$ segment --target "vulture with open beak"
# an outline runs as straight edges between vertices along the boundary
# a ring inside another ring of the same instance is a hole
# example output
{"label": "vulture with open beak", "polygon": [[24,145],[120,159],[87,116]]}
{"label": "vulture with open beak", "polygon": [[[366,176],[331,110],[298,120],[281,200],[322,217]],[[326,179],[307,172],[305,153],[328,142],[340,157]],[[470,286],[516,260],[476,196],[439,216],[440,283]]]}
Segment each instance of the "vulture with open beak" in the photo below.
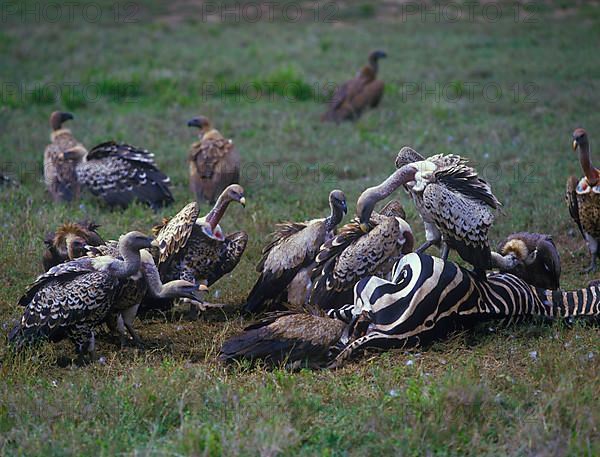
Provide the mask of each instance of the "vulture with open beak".
{"label": "vulture with open beak", "polygon": [[414,239],[411,228],[404,219],[405,214],[400,202],[390,201],[379,213],[373,212],[376,201],[371,201],[373,195],[367,195],[363,192],[358,201],[360,210],[368,202],[369,212],[361,211],[361,220],[355,220],[341,227],[337,235],[322,245],[315,261],[316,265],[311,276],[314,282],[309,301],[311,305],[316,305],[323,309],[339,308],[352,302],[354,285],[362,278],[373,275],[384,277],[391,271],[394,264],[404,255],[413,251]]}
{"label": "vulture with open beak", "polygon": [[365,109],[377,107],[383,95],[384,87],[383,81],[377,79],[378,67],[378,59],[387,57],[386,53],[378,50],[370,53],[367,65],[363,67],[354,78],[342,84],[334,93],[330,101],[328,110],[321,118],[322,121],[332,121],[338,123],[345,120],[357,120]]}
{"label": "vulture with open beak", "polygon": [[385,198],[398,188],[403,186],[408,190],[425,225],[427,241],[416,250],[421,253],[433,244],[442,245],[442,259],[447,260],[450,248],[455,249],[463,259],[473,265],[476,272],[483,276],[486,270],[496,267],[503,269],[510,269],[518,262],[510,252],[506,257],[491,251],[488,238],[488,232],[494,220],[493,209],[498,209],[501,205],[486,182],[478,176],[476,170],[469,166],[464,158],[457,155],[435,155],[426,159],[409,147],[403,147],[396,157],[397,170],[383,183],[366,191],[364,203],[359,201],[358,213],[361,223],[367,219],[371,206],[379,199]]}
{"label": "vulture with open beak", "polygon": [[[247,245],[248,237],[246,232],[240,231],[225,235],[219,223],[230,203],[237,202],[245,207],[244,189],[240,185],[234,184],[229,186],[222,192],[214,206],[206,216],[199,218],[199,206],[197,202],[188,203],[173,219],[163,221],[163,224],[154,228],[159,249],[158,265],[161,277],[165,281],[183,279],[198,284],[212,285],[222,277],[233,270],[238,264]],[[199,310],[210,305],[193,302],[191,310],[191,317],[196,318]]]}
{"label": "vulture with open beak", "polygon": [[198,202],[207,201],[213,205],[216,199],[226,187],[239,182],[240,168],[240,157],[231,139],[224,138],[220,132],[214,128],[207,117],[201,116],[189,120],[187,126],[199,128],[199,141],[192,144],[188,157],[189,169],[190,188]]}
{"label": "vulture with open beak", "polygon": [[44,180],[48,191],[55,202],[69,202],[78,198],[80,191],[80,185],[77,178],[76,167],[81,158],[87,154],[87,150],[73,135],[69,129],[63,127],[63,123],[74,118],[71,113],[56,111],[50,115],[50,124],[51,128],[50,143],[44,150]]}
{"label": "vulture with open beak", "polygon": [[86,255],[86,246],[98,246],[105,243],[97,231],[99,225],[92,222],[85,221],[76,223],[66,223],[57,228],[57,230],[48,234],[43,242],[46,244],[46,250],[43,255],[43,262],[44,270],[47,271],[52,267],[69,260],[73,260]]}
{"label": "vulture with open beak", "polygon": [[536,233],[522,232],[512,234],[500,243],[498,251],[505,256],[512,253],[518,262],[514,267],[505,269],[500,268],[502,272],[511,273],[532,285],[540,288],[554,290],[559,289],[561,266],[559,253],[550,235]]}
{"label": "vulture with open beak", "polygon": [[570,214],[577,225],[588,246],[591,258],[591,263],[585,272],[595,271],[597,267],[598,248],[600,240],[600,172],[591,163],[590,151],[588,135],[584,129],[578,127],[573,134],[572,146],[574,151],[578,152],[580,165],[584,173],[582,178],[578,179],[574,176],[568,177],[566,189],[566,200]]}
{"label": "vulture with open beak", "polygon": [[329,239],[334,236],[336,228],[347,212],[347,205],[344,193],[340,190],[332,190],[329,195],[330,215],[325,218],[316,219],[301,223],[289,222],[278,225],[277,231],[272,234],[272,240],[263,250],[263,256],[256,268],[260,275],[249,295],[244,308],[246,312],[253,313],[276,309],[285,303],[295,306],[302,306],[307,302],[312,285],[311,274],[316,256],[321,245]]}

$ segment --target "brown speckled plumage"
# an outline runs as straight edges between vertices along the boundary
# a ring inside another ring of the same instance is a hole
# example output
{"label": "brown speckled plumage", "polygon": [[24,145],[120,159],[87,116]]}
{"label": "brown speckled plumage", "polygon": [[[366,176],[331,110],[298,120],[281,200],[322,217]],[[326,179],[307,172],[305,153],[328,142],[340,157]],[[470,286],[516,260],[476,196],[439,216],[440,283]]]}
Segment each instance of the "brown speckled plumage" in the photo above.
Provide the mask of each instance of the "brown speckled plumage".
{"label": "brown speckled plumage", "polygon": [[365,233],[358,220],[354,220],[341,228],[336,236],[322,245],[316,259],[316,266],[313,272],[314,283],[310,297],[310,303],[325,309],[337,308],[352,302],[352,291],[356,283],[364,277],[374,275],[385,277],[391,270],[395,262],[405,254],[412,251],[414,240],[410,226],[402,218],[404,211],[398,201],[391,201],[378,213],[372,213],[369,218],[368,229]]}
{"label": "brown speckled plumage", "polygon": [[188,126],[194,126],[200,128],[200,139],[191,146],[188,158],[189,168],[190,189],[198,202],[207,201],[213,204],[225,188],[231,184],[239,183],[240,165],[240,157],[231,139],[224,138],[220,132],[212,127],[210,122],[204,115],[188,121]]}
{"label": "brown speckled plumage", "polygon": [[326,218],[313,220],[301,223],[289,222],[279,224],[276,231],[271,235],[272,240],[263,250],[263,256],[256,268],[260,275],[249,295],[244,308],[246,312],[256,313],[279,308],[285,303],[296,307],[304,305],[308,299],[312,284],[311,279],[311,274],[315,258],[321,245],[333,236],[347,209],[346,199],[342,191],[334,190],[329,194],[330,215]]}
{"label": "brown speckled plumage", "polygon": [[158,169],[150,152],[127,144],[117,143],[110,141],[95,146],[87,155],[85,160],[77,166],[77,176],[80,183],[90,190],[92,194],[101,198],[111,207],[126,207],[136,199],[156,209],[174,202],[169,186],[170,182],[168,177]]}
{"label": "brown speckled plumage", "polygon": [[597,258],[599,254],[600,230],[600,172],[592,165],[591,161],[588,134],[584,129],[578,128],[573,133],[573,149],[578,152],[580,164],[585,176],[579,180],[573,176],[568,178],[566,188],[566,199],[569,212],[579,229],[587,244],[591,257],[591,264],[585,271],[595,271]]}
{"label": "brown speckled plumage", "polygon": [[360,70],[354,78],[342,84],[334,93],[330,101],[328,110],[321,118],[322,121],[333,121],[337,123],[346,120],[353,120],[358,119],[364,110],[368,108],[374,108],[378,105],[383,95],[384,87],[383,81],[377,80],[378,66],[378,60],[383,57],[387,57],[385,53],[381,51],[374,51],[369,56],[369,63]]}
{"label": "brown speckled plumage", "polygon": [[73,114],[55,111],[50,115],[50,122],[52,130],[50,137],[51,142],[46,148],[44,152],[44,178],[47,189],[54,201],[71,201],[79,198],[80,186],[77,178],[76,169],[77,165],[87,153],[85,147],[78,141],[75,138],[69,129],[62,128],[62,124],[68,120],[73,119]]}
{"label": "brown speckled plumage", "polygon": [[119,260],[109,256],[93,258],[85,257],[57,265],[38,277],[19,301],[20,305],[25,307],[21,321],[13,330],[9,336],[10,341],[19,346],[25,343],[47,339],[51,341],[57,341],[67,337],[72,340],[80,357],[89,354],[94,355],[94,328],[105,320],[109,311],[113,305],[121,284],[121,280],[137,273],[140,267],[140,249],[150,247],[151,239],[138,232],[131,232],[122,237],[123,243],[120,253],[125,260]]}

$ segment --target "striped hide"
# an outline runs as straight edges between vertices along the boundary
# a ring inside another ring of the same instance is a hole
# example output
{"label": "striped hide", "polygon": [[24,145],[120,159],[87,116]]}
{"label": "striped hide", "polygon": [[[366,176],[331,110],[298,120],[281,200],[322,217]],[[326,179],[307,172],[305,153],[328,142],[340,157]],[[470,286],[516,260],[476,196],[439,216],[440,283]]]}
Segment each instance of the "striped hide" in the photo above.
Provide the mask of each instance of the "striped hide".
{"label": "striped hide", "polygon": [[362,321],[363,331],[354,330],[349,342],[333,361],[331,366],[336,366],[355,355],[359,351],[370,348],[383,350],[417,345],[445,336],[453,330],[469,327],[479,322],[491,319],[510,320],[533,316],[550,318],[585,317],[600,318],[600,288],[595,286],[573,291],[552,291],[533,287],[515,276],[507,273],[490,274],[484,282],[470,272],[450,262],[423,254],[411,253],[402,258],[395,266],[392,272],[392,281],[374,277],[365,278],[356,284],[354,291],[355,303],[338,310],[332,310],[328,315],[350,322]]}

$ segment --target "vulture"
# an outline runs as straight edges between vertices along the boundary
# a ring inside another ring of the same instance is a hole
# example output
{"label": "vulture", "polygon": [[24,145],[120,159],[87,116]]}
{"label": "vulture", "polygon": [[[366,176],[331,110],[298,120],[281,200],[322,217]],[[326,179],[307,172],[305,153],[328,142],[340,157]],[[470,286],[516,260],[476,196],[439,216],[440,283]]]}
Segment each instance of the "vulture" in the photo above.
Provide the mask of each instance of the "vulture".
{"label": "vulture", "polygon": [[274,366],[285,364],[287,367],[294,368],[305,366],[312,368],[324,367],[332,357],[332,350],[345,334],[348,324],[341,320],[314,314],[287,311],[283,312],[270,313],[263,319],[245,328],[241,333],[230,338],[224,342],[220,351],[219,360],[226,362],[245,360],[253,362],[261,360],[269,365]]}
{"label": "vulture", "polygon": [[[160,251],[158,258],[158,265],[161,278],[165,281],[177,279],[183,279],[196,284],[204,283],[209,286],[213,284],[236,267],[239,262],[247,244],[248,236],[246,232],[240,231],[225,235],[219,223],[230,203],[235,201],[245,207],[244,189],[240,185],[234,184],[229,186],[222,192],[214,206],[206,216],[199,218],[199,207],[197,202],[192,202],[187,205],[174,217],[170,220],[165,220],[163,224],[154,228],[156,238]],[[198,312],[202,308],[198,302],[191,309],[191,318],[197,318]]]}
{"label": "vulture", "polygon": [[79,198],[80,186],[77,177],[76,169],[79,160],[87,154],[87,150],[73,135],[69,129],[62,127],[63,123],[74,118],[71,113],[56,111],[50,115],[50,125],[52,130],[50,136],[51,143],[47,146],[44,152],[44,178],[47,189],[55,202],[69,202]]}
{"label": "vulture", "polygon": [[574,132],[572,146],[574,151],[578,152],[579,160],[584,176],[578,180],[574,175],[568,178],[566,188],[566,199],[570,215],[577,225],[588,247],[592,262],[584,272],[596,271],[597,265],[597,259],[599,252],[598,245],[600,241],[600,171],[594,167],[591,162],[588,136],[585,130],[578,127]]}
{"label": "vulture", "polygon": [[498,251],[503,255],[514,254],[518,261],[517,265],[512,268],[506,269],[501,269],[502,272],[510,273],[520,278],[529,284],[541,288],[554,290],[559,289],[561,268],[560,257],[556,247],[550,235],[536,233],[522,232],[512,234],[500,243]]}
{"label": "vulture", "polygon": [[[397,201],[390,201],[379,214],[373,212],[373,203],[370,215],[361,214],[365,219],[364,225],[356,219],[342,227],[337,235],[322,245],[315,260],[316,264],[312,276],[314,283],[310,296],[310,304],[325,309],[336,309],[353,302],[353,287],[362,278],[373,275],[384,277],[391,271],[394,264],[405,254],[413,251],[414,239],[411,228],[404,219],[405,215],[403,208]],[[364,202],[366,197],[364,192],[359,198],[358,202]]]}
{"label": "vulture", "polygon": [[[123,280],[139,275],[150,255],[142,250],[150,248],[153,240],[139,232],[134,231],[122,236],[118,244],[119,257],[104,255],[93,257],[82,257],[56,266],[37,278],[20,300],[18,304],[25,307],[21,320],[9,335],[9,341],[18,348],[28,343],[32,343],[42,340],[59,341],[67,337],[73,342],[81,364],[88,355],[91,361],[95,360],[95,343],[94,328],[104,322],[123,289]],[[179,283],[159,292],[198,298],[196,286],[189,283]]]}
{"label": "vulture", "polygon": [[151,247],[152,239],[139,232],[130,232],[120,238],[120,250],[123,260],[108,256],[92,258],[84,257],[58,265],[38,277],[19,301],[19,305],[25,307],[21,320],[9,335],[9,341],[19,348],[26,343],[42,340],[58,341],[67,337],[74,343],[81,362],[88,354],[93,361],[95,353],[94,328],[105,320],[117,294],[121,280],[137,273],[141,264],[140,250]]}
{"label": "vulture", "polygon": [[337,123],[346,120],[357,120],[365,109],[377,107],[383,95],[384,87],[383,81],[377,80],[378,64],[378,59],[387,57],[386,53],[382,51],[374,51],[369,54],[368,64],[363,67],[354,78],[342,84],[334,93],[329,103],[329,109],[321,118],[322,121],[333,121]]}
{"label": "vulture", "polygon": [[44,270],[47,271],[54,266],[69,260],[73,260],[79,257],[86,255],[86,246],[98,246],[105,243],[97,232],[99,225],[85,221],[76,223],[66,223],[62,225],[54,232],[49,233],[44,240],[46,246],[46,250],[43,255],[43,262]]}
{"label": "vulture", "polygon": [[347,205],[344,193],[340,190],[332,190],[329,195],[330,216],[324,218],[316,219],[301,223],[289,222],[279,224],[276,231],[272,235],[272,240],[262,251],[263,256],[256,269],[260,275],[248,297],[244,309],[247,313],[256,313],[266,310],[273,310],[284,302],[297,306],[302,306],[307,302],[312,284],[311,277],[311,272],[314,266],[314,261],[321,245],[333,236],[337,227],[347,212]]}
{"label": "vulture", "polygon": [[457,155],[435,155],[426,159],[409,147],[403,147],[396,157],[396,171],[382,183],[365,191],[358,203],[358,212],[361,225],[365,224],[374,204],[380,199],[386,198],[399,187],[404,186],[409,192],[424,223],[427,241],[416,250],[421,253],[433,244],[442,244],[442,259],[447,260],[450,248],[455,249],[462,259],[473,265],[475,271],[484,277],[485,271],[495,266],[504,269],[514,267],[518,260],[511,254],[505,257],[491,251],[488,238],[488,231],[494,219],[491,209],[498,209],[501,205],[492,192],[488,183],[478,177],[476,170],[469,166],[464,158]]}
{"label": "vulture", "polygon": [[[208,290],[207,286],[201,285],[197,288],[193,283],[182,280],[173,280],[163,285],[153,257],[148,250],[140,250],[141,262],[139,273],[120,280],[118,291],[107,317],[107,324],[113,333],[118,333],[121,349],[128,343],[125,328],[132,339],[134,346],[143,347],[143,343],[133,326],[140,304],[147,293],[157,299],[187,298],[201,301],[201,292]],[[119,259],[123,259],[119,247],[119,241],[110,241],[105,244],[94,247],[89,247],[87,254],[90,257],[108,256]]]}
{"label": "vulture", "polygon": [[196,201],[201,202],[206,201],[214,205],[216,199],[226,187],[239,182],[240,170],[240,157],[231,139],[225,139],[218,130],[212,127],[210,120],[202,115],[188,121],[188,127],[196,127],[200,130],[199,141],[192,144],[188,157],[190,186],[191,192],[195,195]]}
{"label": "vulture", "polygon": [[95,146],[87,155],[80,156],[76,171],[79,183],[89,189],[93,195],[101,198],[111,207],[118,207],[125,208],[136,199],[148,205],[155,210],[174,201],[169,187],[170,179],[158,169],[153,159],[154,155],[148,151],[127,144],[110,141]]}

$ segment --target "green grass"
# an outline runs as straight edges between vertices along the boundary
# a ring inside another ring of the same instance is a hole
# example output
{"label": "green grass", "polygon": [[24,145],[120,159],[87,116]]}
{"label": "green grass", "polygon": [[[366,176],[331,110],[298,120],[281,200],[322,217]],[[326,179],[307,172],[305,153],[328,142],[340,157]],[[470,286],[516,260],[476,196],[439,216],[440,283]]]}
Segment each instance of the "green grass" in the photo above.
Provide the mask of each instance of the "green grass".
{"label": "green grass", "polygon": [[[600,125],[599,6],[544,5],[534,9],[535,23],[515,22],[511,13],[492,23],[476,18],[452,23],[410,16],[406,21],[389,5],[376,7],[363,1],[338,3],[338,22],[307,20],[228,24],[204,22],[196,2],[141,3],[133,24],[115,24],[108,12],[114,2],[100,1],[104,14],[98,23],[84,23],[79,13],[69,25],[7,17],[0,33],[0,84],[0,167],[23,183],[20,187],[0,192],[1,223],[0,238],[0,323],[20,316],[16,300],[41,269],[44,233],[66,220],[95,218],[107,239],[136,228],[144,231],[188,202],[186,154],[196,134],[185,126],[188,119],[203,113],[236,142],[243,159],[242,183],[246,190],[248,208],[232,207],[223,221],[224,229],[249,231],[250,244],[237,270],[212,288],[217,301],[240,306],[257,275],[254,269],[268,233],[277,221],[321,216],[327,212],[327,192],[337,186],[353,203],[364,188],[379,182],[392,171],[395,154],[406,143],[425,153],[458,153],[472,160],[504,205],[490,236],[495,243],[517,229],[551,233],[561,250],[564,288],[583,287],[591,277],[578,274],[589,259],[562,200],[567,175],[582,173],[570,148],[570,132],[578,125],[588,128],[593,146]],[[101,338],[99,350],[107,362],[79,369],[57,369],[55,356],[73,351],[68,343],[47,345],[17,360],[0,348],[0,453],[8,455],[248,455],[564,456],[600,454],[600,361],[598,328],[532,325],[460,335],[430,347],[367,357],[336,371],[290,373],[243,366],[226,369],[214,360],[222,341],[245,325],[241,318],[215,310],[199,322],[136,321],[141,336],[158,348],[147,352],[122,351]],[[71,109],[76,116],[69,126],[86,146],[114,138],[153,150],[160,167],[171,176],[176,204],[156,214],[137,204],[123,212],[111,212],[86,195],[78,205],[52,205],[42,183],[42,152],[48,141],[48,114],[55,109]],[[385,49],[389,57],[381,63],[381,77],[388,83],[382,105],[354,124],[322,125],[319,120],[329,83],[343,81],[356,72],[371,49]],[[292,95],[268,89],[254,102],[245,93],[203,92],[207,83],[222,87],[255,83],[266,89],[273,81],[294,85]],[[399,192],[419,241],[424,230],[411,203]],[[448,96],[426,95],[424,89],[446,87]],[[497,101],[481,90],[502,89]],[[43,89],[75,84],[72,92]],[[450,99],[474,86],[472,95]],[[4,338],[9,324],[2,324],[0,334]]]}

